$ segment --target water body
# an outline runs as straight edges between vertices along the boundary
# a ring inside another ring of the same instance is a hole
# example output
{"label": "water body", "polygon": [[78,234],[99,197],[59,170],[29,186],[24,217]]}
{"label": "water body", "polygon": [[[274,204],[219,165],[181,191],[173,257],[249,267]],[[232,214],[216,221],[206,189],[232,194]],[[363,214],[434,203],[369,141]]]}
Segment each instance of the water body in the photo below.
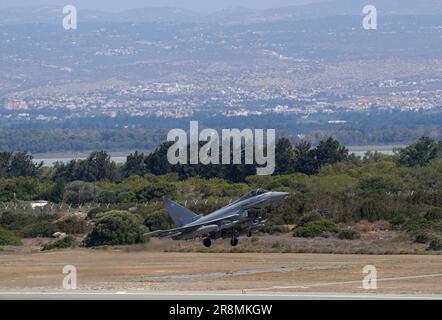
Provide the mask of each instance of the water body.
{"label": "water body", "polygon": [[[38,163],[42,161],[44,166],[53,166],[57,162],[67,163],[72,160],[82,160],[86,159],[89,155],[89,153],[50,153],[46,154],[34,154],[34,161]],[[130,151],[126,152],[120,152],[110,153],[111,157],[111,161],[121,164],[126,162],[126,158],[128,154],[133,153]]]}
{"label": "water body", "polygon": [[[39,162],[43,161],[44,166],[53,166],[57,162],[61,162],[66,163],[72,160],[76,159],[83,160],[87,158],[89,154],[87,153],[53,153],[51,154],[38,154],[34,155],[35,162]],[[350,153],[357,155],[355,156],[363,157],[367,151],[373,152],[376,151],[385,154],[390,155],[394,155],[394,148],[401,148],[406,147],[401,145],[385,146],[374,146],[351,146],[347,147]],[[132,153],[134,151],[129,151],[125,152],[119,152],[111,153],[111,161],[121,164],[126,162],[126,158],[128,154]],[[145,152],[143,153],[147,154],[150,152]]]}
{"label": "water body", "polygon": [[388,155],[393,155],[395,154],[394,150],[397,149],[406,147],[406,145],[384,145],[376,146],[378,145],[374,145],[370,146],[348,146],[347,148],[351,154],[355,154],[355,155],[360,157],[364,157],[367,152],[377,152]]}

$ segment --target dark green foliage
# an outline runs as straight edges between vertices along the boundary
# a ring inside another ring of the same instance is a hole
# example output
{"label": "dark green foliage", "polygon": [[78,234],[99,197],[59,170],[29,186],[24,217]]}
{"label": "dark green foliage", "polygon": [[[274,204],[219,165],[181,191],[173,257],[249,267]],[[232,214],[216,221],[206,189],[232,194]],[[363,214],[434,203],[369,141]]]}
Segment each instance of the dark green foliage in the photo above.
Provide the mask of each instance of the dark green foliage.
{"label": "dark green foliage", "polygon": [[294,165],[295,161],[292,145],[289,139],[285,138],[280,138],[275,147],[275,160],[276,168],[274,174],[277,175],[288,174],[293,173],[295,169]]}
{"label": "dark green foliage", "polygon": [[427,164],[432,160],[436,158],[438,151],[438,146],[436,142],[428,137],[422,137],[416,143],[409,146],[401,150],[400,150],[398,162],[399,164],[411,167],[418,166],[423,166]]}
{"label": "dark green foliage", "polygon": [[339,227],[334,223],[330,221],[324,220],[320,220],[314,221],[309,222],[302,226],[295,228],[293,235],[296,237],[316,237],[325,235],[328,233],[336,233],[340,232]]}
{"label": "dark green foliage", "polygon": [[433,240],[432,240],[429,245],[428,250],[435,251],[441,251],[442,249],[442,240],[441,238],[437,238]]}
{"label": "dark green foliage", "polygon": [[29,215],[17,213],[10,211],[4,211],[0,216],[0,226],[6,229],[11,230],[17,230],[21,229],[27,225],[31,219]]}
{"label": "dark green foliage", "polygon": [[170,164],[167,158],[167,154],[169,147],[174,143],[170,142],[165,142],[152,153],[148,155],[145,159],[145,163],[147,172],[157,175],[163,175],[176,170],[176,166]]}
{"label": "dark green foliage", "polygon": [[403,228],[408,232],[415,234],[427,229],[431,227],[431,222],[427,221],[425,218],[421,217],[412,217],[414,218],[409,218],[409,220],[404,224]]}
{"label": "dark green foliage", "polygon": [[145,210],[141,212],[140,211],[136,212],[143,216],[144,220],[144,225],[148,227],[149,229],[153,231],[158,230],[164,230],[172,228],[174,228],[174,225],[169,216],[165,210],[166,209],[157,209],[153,208],[151,209]]}
{"label": "dark green foliage", "polygon": [[0,225],[2,228],[14,231],[19,234],[25,238],[40,237],[49,237],[56,231],[54,225],[50,222],[54,217],[42,215],[35,216],[24,213],[20,213],[9,211],[5,211],[0,217]]}
{"label": "dark green foliage", "polygon": [[321,141],[318,146],[314,150],[314,156],[317,163],[318,168],[324,165],[336,163],[342,161],[347,160],[348,156],[348,151],[345,147],[340,145],[338,141],[330,137],[325,141]]}
{"label": "dark green foliage", "polygon": [[0,228],[0,246],[11,245],[21,245],[21,240],[12,232],[11,231]]}
{"label": "dark green foliage", "polygon": [[115,211],[117,210],[105,213],[97,214],[97,221],[92,232],[88,235],[84,241],[84,246],[89,247],[107,245],[121,245],[139,243],[146,241],[143,235],[149,230],[143,225],[143,222],[139,215],[123,211]]}
{"label": "dark green foliage", "polygon": [[59,203],[63,201],[64,196],[65,192],[65,188],[66,184],[64,180],[62,179],[57,179],[51,189],[49,193],[48,200],[55,203]]}
{"label": "dark green foliage", "polygon": [[286,226],[282,225],[267,225],[269,226],[264,226],[261,230],[267,233],[271,234],[275,234],[286,233],[289,231]]}
{"label": "dark green foliage", "polygon": [[106,180],[114,181],[118,178],[118,173],[116,169],[116,164],[110,160],[110,155],[104,151],[100,151],[98,152],[94,152],[89,155],[87,159],[83,160],[72,160],[68,163],[56,163],[55,168],[54,179],[62,179],[65,181],[72,181],[79,180],[87,182],[92,182]]}
{"label": "dark green foliage", "polygon": [[49,244],[45,244],[42,248],[42,251],[46,251],[56,249],[62,249],[69,248],[73,247],[77,245],[77,242],[75,238],[71,235],[67,235],[67,236],[55,242]]}
{"label": "dark green foliage", "polygon": [[72,234],[84,234],[87,230],[87,222],[83,219],[75,215],[68,214],[68,215],[62,217],[54,222],[55,227],[57,231]]}
{"label": "dark green foliage", "polygon": [[351,240],[359,238],[360,235],[359,234],[357,231],[349,229],[344,229],[340,231],[338,235],[338,238],[342,240]]}
{"label": "dark green foliage", "polygon": [[78,181],[73,181],[66,186],[65,198],[65,202],[72,204],[77,204],[77,205],[94,201],[97,193],[99,189],[93,184],[88,182]]}
{"label": "dark green foliage", "polygon": [[155,199],[161,199],[165,197],[174,198],[176,190],[174,184],[164,183],[154,183],[146,185],[141,189],[136,191],[136,197],[138,201],[143,202],[149,201]]}
{"label": "dark green foliage", "polygon": [[425,215],[425,219],[429,221],[438,221],[442,220],[442,208],[430,208]]}
{"label": "dark green foliage", "polygon": [[[179,179],[184,180],[192,177],[199,176],[208,179],[216,177],[235,182],[243,182],[247,176],[256,174],[256,165],[247,165],[243,164],[235,165],[218,165],[186,164],[170,165],[167,159],[167,154],[168,148],[173,144],[170,142],[165,142],[152,153],[146,156],[141,153],[135,153],[128,156],[127,161],[123,168],[123,173],[125,177],[135,174],[141,175],[147,172],[157,175],[163,175],[172,172],[177,172]],[[274,174],[278,175],[296,172],[300,172],[308,174],[316,174],[322,166],[339,162],[348,160],[348,150],[337,141],[332,138],[320,142],[318,146],[312,149],[310,143],[302,141],[294,147],[287,138],[282,138],[277,141],[275,148],[276,165]],[[241,151],[243,162],[245,158],[245,146],[243,145]],[[233,154],[231,150],[230,158],[233,159]],[[200,141],[200,147],[205,144]]]}
{"label": "dark green foliage", "polygon": [[425,232],[424,232],[416,235],[415,240],[416,243],[420,243],[424,244],[430,241],[431,237]]}
{"label": "dark green foliage", "polygon": [[40,221],[36,221],[25,226],[22,231],[21,231],[24,238],[44,237],[48,237],[52,236],[53,233],[57,231],[52,223],[48,221],[42,220]]}
{"label": "dark green foliage", "polygon": [[310,143],[302,139],[299,143],[294,146],[294,151],[293,151],[295,159],[295,166],[294,171],[299,172],[310,175],[317,173],[318,169],[317,163],[315,159],[315,151],[311,149],[312,147]]}
{"label": "dark green foliage", "polygon": [[102,207],[98,207],[100,208],[92,208],[92,209],[88,211],[87,215],[88,219],[95,219],[97,215],[97,214],[105,212],[110,211],[109,209]]}
{"label": "dark green foliage", "polygon": [[43,163],[36,164],[33,160],[33,156],[27,153],[23,152],[19,152],[15,153],[11,152],[0,152],[0,178],[25,177],[33,177],[37,175],[39,169],[42,167]]}
{"label": "dark green foliage", "polygon": [[406,223],[407,219],[406,215],[404,214],[400,214],[395,216],[389,221],[394,229],[398,229]]}
{"label": "dark green foliage", "polygon": [[[34,177],[24,176],[0,179],[0,202],[11,202],[0,220],[1,227],[27,237],[49,236],[60,227],[52,224],[57,217],[36,217],[43,210],[39,209],[32,210],[22,200],[45,200],[68,203],[74,207],[90,203],[101,204],[101,208],[90,210],[88,217],[93,220],[98,213],[115,209],[129,210],[142,218],[140,222],[153,230],[166,229],[173,226],[161,203],[162,198],[171,198],[200,214],[206,214],[226,205],[251,189],[260,188],[289,192],[289,197],[276,206],[258,211],[268,221],[264,231],[269,232],[286,229],[285,225],[299,225],[296,231],[312,222],[324,220],[348,224],[364,220],[370,221],[387,220],[395,230],[407,233],[411,239],[430,242],[434,235],[442,233],[442,160],[431,153],[421,151],[431,149],[432,144],[423,138],[407,152],[415,158],[423,158],[419,154],[429,154],[423,165],[409,166],[398,161],[399,156],[368,156],[364,159],[354,159],[335,139],[325,139],[316,148],[304,140],[292,146],[288,139],[280,139],[277,144],[277,174],[272,176],[257,176],[254,166],[235,165],[225,166],[177,165],[160,164],[166,157],[169,143],[165,143],[152,154],[135,153],[128,157],[128,164],[120,166],[113,164],[106,153],[98,152],[84,160],[42,169]],[[68,223],[65,228],[67,232],[86,232],[85,226]],[[79,177],[88,181],[70,181]],[[421,235],[430,235],[430,239],[424,239]],[[151,173],[168,173],[160,176]],[[28,209],[20,209],[26,205]]]}
{"label": "dark green foliage", "polygon": [[15,177],[17,178],[0,179],[0,202],[7,202],[12,201],[16,199],[25,200],[34,200],[44,198],[44,196],[47,192],[46,191],[47,184],[45,182],[41,181],[36,178],[24,177]]}
{"label": "dark green foliage", "polygon": [[126,161],[123,167],[123,173],[125,177],[129,177],[133,175],[137,175],[140,176],[144,175],[147,171],[146,159],[144,153],[141,153],[137,151],[135,153],[131,154],[130,154],[126,157]]}
{"label": "dark green foliage", "polygon": [[315,212],[311,213],[310,213],[303,216],[301,218],[298,225],[301,226],[306,224],[307,223],[314,221],[321,220],[321,216],[319,213]]}
{"label": "dark green foliage", "polygon": [[99,191],[96,197],[95,201],[101,204],[113,204],[117,202],[117,195],[114,191],[108,190],[102,190],[104,191]]}

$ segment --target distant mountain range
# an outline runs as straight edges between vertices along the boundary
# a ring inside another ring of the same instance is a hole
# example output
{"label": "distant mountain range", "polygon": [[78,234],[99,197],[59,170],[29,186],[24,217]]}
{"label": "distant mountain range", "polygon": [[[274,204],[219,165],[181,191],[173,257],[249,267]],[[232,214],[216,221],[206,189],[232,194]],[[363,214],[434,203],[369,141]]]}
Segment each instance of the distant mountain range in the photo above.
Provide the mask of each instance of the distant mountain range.
{"label": "distant mountain range", "polygon": [[[442,14],[442,1],[438,0],[357,0],[334,0],[327,2],[263,10],[256,10],[240,7],[235,7],[208,14],[197,13],[185,9],[165,7],[134,9],[116,13],[83,9],[78,10],[78,22],[106,22],[139,23],[151,22],[179,24],[184,23],[210,23],[233,24],[247,24],[259,22],[282,20],[306,20],[334,16],[362,15],[362,8],[369,3],[376,6],[380,15],[429,15]],[[62,6],[44,6],[40,7],[13,8],[0,9],[0,25],[39,23],[61,23],[62,16]]]}

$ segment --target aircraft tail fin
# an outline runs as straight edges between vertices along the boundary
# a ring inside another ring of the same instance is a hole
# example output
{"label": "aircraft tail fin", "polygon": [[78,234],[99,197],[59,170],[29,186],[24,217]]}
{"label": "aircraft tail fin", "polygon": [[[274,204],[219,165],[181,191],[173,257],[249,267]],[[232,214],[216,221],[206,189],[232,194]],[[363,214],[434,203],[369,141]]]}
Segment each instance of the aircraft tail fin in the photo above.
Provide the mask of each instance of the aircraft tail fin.
{"label": "aircraft tail fin", "polygon": [[166,199],[165,201],[164,199],[164,204],[170,216],[177,228],[178,228],[191,222],[195,220],[200,215],[197,215],[188,209],[173,201]]}

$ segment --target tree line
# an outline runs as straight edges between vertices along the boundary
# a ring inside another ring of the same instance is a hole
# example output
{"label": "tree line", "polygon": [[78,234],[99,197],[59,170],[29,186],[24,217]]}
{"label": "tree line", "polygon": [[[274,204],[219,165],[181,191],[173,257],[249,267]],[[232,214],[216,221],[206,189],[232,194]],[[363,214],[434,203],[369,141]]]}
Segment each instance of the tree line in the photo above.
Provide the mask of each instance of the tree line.
{"label": "tree line", "polygon": [[[154,152],[147,154],[137,151],[128,155],[124,164],[119,165],[112,161],[109,153],[105,151],[92,152],[85,160],[72,160],[66,163],[62,162],[56,162],[53,168],[43,167],[43,163],[35,163],[32,155],[24,152],[0,152],[0,178],[29,177],[43,177],[48,180],[69,182],[76,181],[93,182],[106,180],[113,182],[120,182],[133,175],[142,176],[146,174],[161,175],[176,173],[180,180],[198,176],[208,179],[219,178],[232,182],[244,182],[247,177],[255,173],[256,164],[247,165],[243,164],[233,165],[211,164],[207,165],[197,164],[185,164],[171,165],[167,158],[167,153],[172,142],[163,142]],[[310,142],[303,140],[293,145],[288,138],[279,138],[275,147],[275,170],[274,175],[284,175],[294,173],[303,173],[309,175],[316,175],[323,166],[330,165],[341,162],[363,163],[378,158],[389,158],[388,156],[377,153],[369,153],[362,159],[349,153],[348,149],[335,139],[331,137],[320,142],[313,148]],[[397,164],[410,167],[426,165],[440,154],[442,147],[442,143],[423,136],[415,143],[398,151],[396,156],[391,157]],[[244,159],[244,148],[242,154]]]}
{"label": "tree line", "polygon": [[[313,229],[335,227],[322,221],[338,223],[352,223],[364,220],[389,222],[390,228],[403,232],[417,242],[442,244],[442,144],[424,136],[413,144],[400,150],[392,156],[372,152],[361,158],[349,154],[347,149],[334,139],[330,138],[313,147],[306,140],[292,146],[288,139],[281,138],[277,142],[276,170],[274,176],[256,176],[254,171],[249,175],[245,166],[202,166],[194,165],[172,166],[167,161],[168,142],[163,144],[150,154],[135,152],[129,155],[125,164],[114,164],[106,152],[94,152],[86,160],[74,160],[64,164],[60,163],[53,167],[46,167],[34,162],[29,153],[0,153],[0,202],[42,200],[79,206],[86,203],[95,203],[96,207],[86,212],[91,219],[111,209],[133,212],[139,216],[140,223],[151,230],[164,229],[173,226],[165,210],[154,203],[166,197],[177,200],[196,212],[204,214],[215,210],[252,189],[261,188],[288,192],[290,196],[277,207],[265,209],[261,212],[268,221],[265,232],[275,232],[285,230],[282,226],[287,225],[305,226],[301,231],[308,235]],[[22,214],[14,214],[0,206],[1,213],[0,224],[5,229],[18,231],[24,236],[47,235],[53,230],[53,218],[46,216],[32,218]]]}

